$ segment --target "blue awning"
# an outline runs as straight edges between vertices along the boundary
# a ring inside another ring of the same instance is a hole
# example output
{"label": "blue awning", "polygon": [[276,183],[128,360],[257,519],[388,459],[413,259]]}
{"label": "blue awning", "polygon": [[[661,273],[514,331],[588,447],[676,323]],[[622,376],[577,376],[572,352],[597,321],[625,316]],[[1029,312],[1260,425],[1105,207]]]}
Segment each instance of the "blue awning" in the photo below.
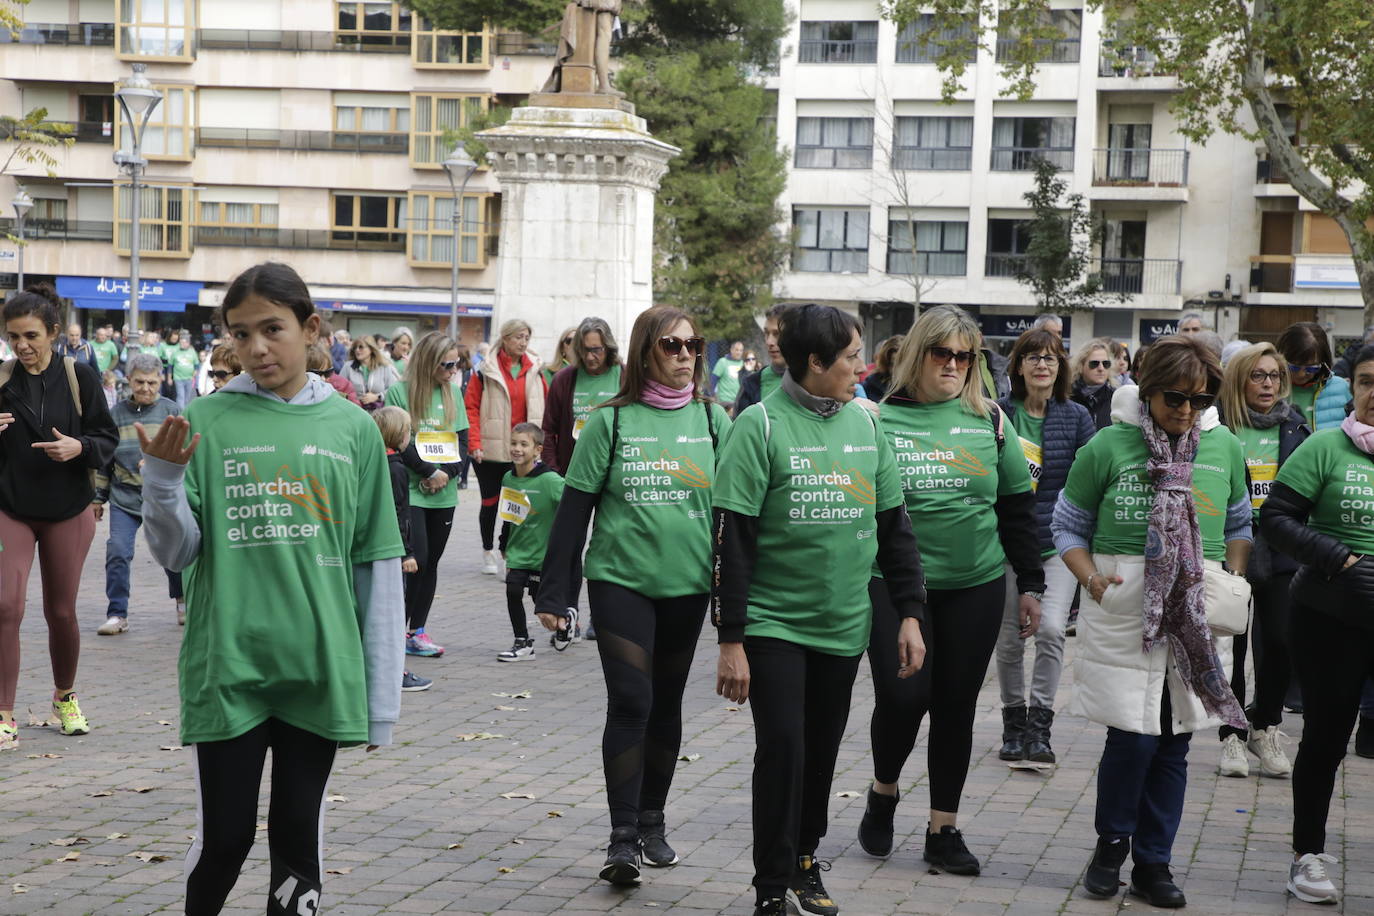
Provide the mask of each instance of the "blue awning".
{"label": "blue awning", "polygon": [[[78,309],[128,310],[130,286],[128,278],[58,276],[57,281],[57,292],[60,297],[72,299]],[[187,304],[198,303],[200,291],[204,284],[200,282],[167,280],[140,280],[139,306],[142,311],[183,312]]]}
{"label": "blue awning", "polygon": [[[352,313],[420,314],[446,316],[450,314],[450,304],[445,304],[384,302],[348,300],[318,301],[317,306],[323,309]],[[466,305],[459,303],[458,313],[460,317],[490,317],[493,311],[492,307],[483,305]]]}

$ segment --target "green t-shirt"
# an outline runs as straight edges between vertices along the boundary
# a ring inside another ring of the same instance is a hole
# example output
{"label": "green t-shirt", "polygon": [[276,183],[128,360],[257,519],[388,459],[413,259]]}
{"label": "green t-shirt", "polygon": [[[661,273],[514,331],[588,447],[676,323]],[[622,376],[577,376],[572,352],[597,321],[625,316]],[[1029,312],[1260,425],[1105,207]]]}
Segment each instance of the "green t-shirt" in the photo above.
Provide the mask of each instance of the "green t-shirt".
{"label": "green t-shirt", "polygon": [[1017,400],[1012,402],[1015,410],[1013,425],[1026,459],[1033,489],[1038,489],[1038,484],[1043,472],[1043,437],[1044,417],[1035,417],[1028,412],[1023,401]]}
{"label": "green t-shirt", "polygon": [[164,341],[156,344],[156,351],[159,358],[166,368],[170,365],[171,357],[174,351],[179,349],[179,345],[171,345]]}
{"label": "green t-shirt", "polygon": [[716,476],[716,458],[731,434],[729,418],[721,407],[694,401],[677,410],[657,409],[638,402],[619,409],[618,430],[612,430],[616,410],[607,406],[593,410],[574,450],[566,478],[567,485],[587,493],[601,494],[585,564],[585,578],[617,584],[653,599],[703,594],[710,590],[711,546],[710,492]]}
{"label": "green t-shirt", "polygon": [[1315,503],[1307,523],[1316,530],[1339,540],[1356,553],[1374,554],[1374,459],[1357,449],[1343,429],[1335,428],[1316,432],[1293,451],[1279,470],[1277,480]]}
{"label": "green t-shirt", "polygon": [[774,392],[780,389],[781,386],[782,374],[774,370],[770,365],[762,371],[760,375],[760,401],[766,399]]}
{"label": "green t-shirt", "polygon": [[1025,458],[1014,430],[1004,426],[1005,443],[999,456],[993,418],[970,413],[958,399],[918,405],[888,400],[881,407],[879,424],[894,453],[905,502],[916,535],[928,588],[961,589],[986,583],[1003,574],[1006,557],[999,538],[995,505],[998,497],[1031,490],[1031,482]]}
{"label": "green t-shirt", "polygon": [[876,513],[901,505],[901,493],[891,448],[866,409],[852,401],[827,420],[799,406],[785,393],[778,393],[742,411],[722,460],[714,497],[715,507],[758,518],[757,558],[748,594],[746,636],[778,638],[829,654],[854,657],[868,646],[872,614],[867,588],[877,551],[875,533]]}
{"label": "green t-shirt", "polygon": [[96,341],[90,344],[96,357],[98,370],[103,373],[118,362],[119,348],[112,340]]}
{"label": "green t-shirt", "polygon": [[[1091,550],[1106,554],[1143,555],[1154,494],[1146,467],[1149,453],[1139,426],[1117,423],[1098,432],[1077,453],[1061,496],[1079,508],[1098,513]],[[1225,557],[1225,525],[1228,506],[1248,497],[1242,448],[1238,439],[1225,427],[1216,427],[1202,434],[1193,469],[1193,494],[1205,558],[1220,561]]]}
{"label": "green t-shirt", "polygon": [[408,360],[407,358],[402,358],[400,359],[394,359],[392,364],[397,374],[397,379],[403,379],[404,377]]}
{"label": "green t-shirt", "polygon": [[201,550],[186,572],[187,621],[179,659],[182,741],[187,744],[235,738],[272,716],[339,743],[361,743],[368,739],[369,716],[362,625],[364,610],[358,606],[353,584],[353,566],[403,555],[385,451],[379,430],[365,412],[337,397],[309,406],[288,405],[250,394],[222,392],[192,401],[184,415],[202,439],[186,470],[185,490],[202,535]]}
{"label": "green t-shirt", "polygon": [[184,381],[194,379],[200,364],[199,354],[191,347],[184,348],[176,347],[169,355],[174,381]]}
{"label": "green t-shirt", "polygon": [[578,439],[593,408],[615,397],[619,390],[621,379],[621,365],[616,365],[599,375],[591,375],[581,368],[578,369],[573,388],[571,408],[573,424],[571,434],[574,441]]}
{"label": "green t-shirt", "polygon": [[711,374],[716,380],[716,398],[723,403],[731,403],[737,398],[739,389],[739,374],[743,366],[743,361],[731,359],[727,356],[722,356],[717,360]]}
{"label": "green t-shirt", "polygon": [[1318,385],[1314,384],[1304,387],[1295,385],[1291,386],[1290,402],[1300,410],[1309,428],[1315,429],[1315,399]]}
{"label": "green t-shirt", "polygon": [[509,470],[503,478],[499,504],[501,520],[510,525],[506,548],[505,562],[508,568],[535,571],[541,570],[555,512],[564,488],[564,478],[546,467],[542,473],[522,477]]}
{"label": "green t-shirt", "polygon": [[[422,459],[435,465],[453,463],[460,461],[457,434],[469,427],[461,389],[457,383],[450,382],[455,411],[454,423],[445,426],[442,393],[438,387],[434,385],[428,415],[423,418],[412,417],[412,436]],[[409,497],[411,505],[426,508],[450,508],[456,506],[458,501],[456,481],[452,478],[443,489],[433,494],[426,493],[420,489],[421,476],[409,470]],[[396,406],[409,412],[408,382],[397,382],[387,389],[383,402],[385,406]]]}
{"label": "green t-shirt", "polygon": [[1250,483],[1251,501],[1256,521],[1279,469],[1280,428],[1276,426],[1266,429],[1259,429],[1251,427],[1242,427],[1232,430],[1241,443]]}

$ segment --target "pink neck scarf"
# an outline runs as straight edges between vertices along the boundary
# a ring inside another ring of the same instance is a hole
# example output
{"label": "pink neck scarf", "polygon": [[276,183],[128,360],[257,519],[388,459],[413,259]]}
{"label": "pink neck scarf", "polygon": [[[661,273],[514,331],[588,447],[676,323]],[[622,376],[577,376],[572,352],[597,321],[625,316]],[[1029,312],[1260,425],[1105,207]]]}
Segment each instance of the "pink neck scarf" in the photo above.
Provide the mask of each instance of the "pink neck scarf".
{"label": "pink neck scarf", "polygon": [[1341,426],[1342,430],[1347,434],[1358,449],[1367,454],[1374,455],[1374,427],[1361,422],[1352,414],[1346,416]]}
{"label": "pink neck scarf", "polygon": [[660,409],[676,409],[686,406],[693,398],[695,387],[695,383],[690,383],[682,389],[675,389],[649,378],[644,384],[641,395],[641,400],[649,406]]}

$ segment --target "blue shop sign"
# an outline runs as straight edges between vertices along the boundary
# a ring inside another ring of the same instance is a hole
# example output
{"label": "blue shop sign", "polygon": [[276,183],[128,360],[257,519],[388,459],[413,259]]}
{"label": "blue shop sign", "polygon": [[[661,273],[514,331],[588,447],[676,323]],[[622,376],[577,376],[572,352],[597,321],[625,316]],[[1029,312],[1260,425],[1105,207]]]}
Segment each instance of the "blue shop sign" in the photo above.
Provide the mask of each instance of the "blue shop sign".
{"label": "blue shop sign", "polygon": [[[61,297],[73,300],[78,309],[127,310],[129,306],[130,282],[126,278],[57,276],[57,293]],[[144,311],[183,312],[188,304],[197,303],[204,283],[191,281],[157,280],[141,280],[139,286],[139,308]]]}
{"label": "blue shop sign", "polygon": [[[1018,338],[1021,334],[1030,329],[1039,315],[995,315],[981,314],[976,317],[984,337]],[[1059,316],[1062,323],[1062,337],[1066,339],[1071,337],[1071,316]]]}
{"label": "blue shop sign", "polygon": [[1149,344],[1161,337],[1178,334],[1178,319],[1140,319],[1139,324],[1139,341],[1141,345]]}
{"label": "blue shop sign", "polygon": [[[382,313],[397,314],[450,315],[450,304],[405,303],[340,300],[317,302],[319,308],[349,313]],[[490,317],[493,311],[491,306],[459,304],[457,312],[460,317]]]}

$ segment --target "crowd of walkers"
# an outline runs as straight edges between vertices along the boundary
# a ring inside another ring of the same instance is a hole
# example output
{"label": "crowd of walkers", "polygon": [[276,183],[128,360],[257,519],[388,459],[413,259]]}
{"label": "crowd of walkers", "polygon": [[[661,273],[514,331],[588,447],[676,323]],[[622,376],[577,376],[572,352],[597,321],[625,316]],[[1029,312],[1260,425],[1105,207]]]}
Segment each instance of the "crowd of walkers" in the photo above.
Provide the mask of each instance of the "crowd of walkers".
{"label": "crowd of walkers", "polygon": [[[1104,337],[1067,352],[1059,320],[1044,315],[995,363],[972,316],[951,305],[926,309],[907,333],[878,343],[869,367],[858,321],[827,305],[776,306],[764,315],[762,364],[739,344],[708,366],[705,341],[688,312],[660,305],[638,315],[623,351],[606,321],[592,316],[561,334],[548,365],[530,349],[531,325],[510,319],[489,351],[474,353],[448,333],[398,330],[389,341],[329,332],[291,267],[269,262],[246,270],[227,287],[220,316],[228,342],[208,353],[211,397],[165,398],[163,358],[136,352],[123,365],[127,394],[112,399],[61,323],[60,303],[47,287],[12,296],[2,312],[13,358],[0,366],[0,747],[17,747],[18,631],[35,550],[40,562],[54,684],[53,712],[64,735],[90,731],[77,700],[76,586],[98,522],[108,512],[106,636],[127,631],[134,536],[142,527],[185,629],[179,663],[182,742],[194,748],[199,821],[187,863],[187,913],[219,913],[252,845],[264,758],[272,750],[269,912],[315,912],[321,896],[321,802],[338,748],[391,744],[402,692],[428,688],[404,658],[445,653],[429,632],[439,570],[469,463],[479,479],[481,572],[502,573],[513,640],[499,662],[533,660],[526,596],[555,650],[595,639],[608,701],[601,749],[611,832],[601,879],[622,886],[680,860],[670,841],[671,792],[692,662],[708,614],[719,640],[715,692],[752,710],[757,746],[752,784],[755,915],[840,912],[822,881],[831,783],[865,652],[876,698],[869,731],[873,773],[857,838],[868,856],[890,856],[910,756],[927,717],[925,861],[942,872],[980,874],[958,815],[972,757],[977,695],[994,659],[1004,724],[998,756],[1014,767],[1049,770],[1066,635],[1076,631],[1074,691],[1064,708],[1106,728],[1097,774],[1096,845],[1081,881],[1090,896],[1115,897],[1129,857],[1129,892],[1160,908],[1186,905],[1171,870],[1193,733],[1219,727],[1219,773],[1292,779],[1294,817],[1288,890],[1304,902],[1338,902],[1325,824],[1339,766],[1358,720],[1357,751],[1374,742],[1374,458],[1374,345],[1353,348],[1337,363],[1321,326],[1298,323],[1270,343],[1223,345],[1197,314],[1135,354]],[[1282,715],[1297,702],[1304,724],[1295,762],[1283,752]],[[585,578],[589,620],[578,613]]]}

